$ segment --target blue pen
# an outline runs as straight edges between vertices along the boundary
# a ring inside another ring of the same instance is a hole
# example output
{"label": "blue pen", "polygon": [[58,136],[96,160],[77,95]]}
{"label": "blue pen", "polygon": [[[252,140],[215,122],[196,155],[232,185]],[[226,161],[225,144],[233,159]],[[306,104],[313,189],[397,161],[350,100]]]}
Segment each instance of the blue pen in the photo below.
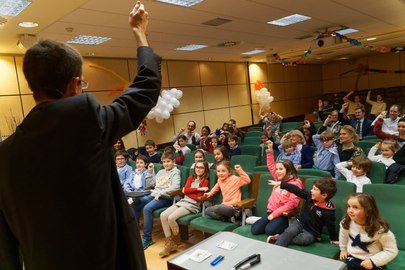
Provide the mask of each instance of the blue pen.
{"label": "blue pen", "polygon": [[224,256],[221,256],[221,255],[217,257],[210,263],[213,267],[214,266],[216,265],[224,259]]}

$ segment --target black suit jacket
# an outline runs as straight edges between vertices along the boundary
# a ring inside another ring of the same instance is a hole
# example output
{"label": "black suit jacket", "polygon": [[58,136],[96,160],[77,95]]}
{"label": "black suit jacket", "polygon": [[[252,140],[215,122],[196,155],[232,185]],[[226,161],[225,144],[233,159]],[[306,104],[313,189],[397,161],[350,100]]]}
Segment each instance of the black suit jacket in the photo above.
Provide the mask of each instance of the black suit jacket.
{"label": "black suit jacket", "polygon": [[156,105],[161,86],[160,59],[149,47],[140,47],[138,51],[138,74],[133,83],[124,93],[110,105],[100,107],[93,95],[84,94],[38,105],[29,113],[13,135],[0,144],[0,269],[22,269],[19,256],[20,249],[27,270],[45,270],[114,269],[118,270],[135,269],[147,269],[138,229],[120,185],[114,160],[112,147],[116,140],[135,129],[145,117],[151,108]]}
{"label": "black suit jacket", "polygon": [[[373,135],[373,130],[372,125],[371,127],[372,122],[370,119],[366,118],[365,117],[362,123],[362,137]],[[357,123],[357,119],[356,118],[352,118],[348,120],[344,119],[343,118],[343,114],[341,113],[339,113],[339,122],[340,120],[343,124],[344,125],[350,125],[356,130]]]}

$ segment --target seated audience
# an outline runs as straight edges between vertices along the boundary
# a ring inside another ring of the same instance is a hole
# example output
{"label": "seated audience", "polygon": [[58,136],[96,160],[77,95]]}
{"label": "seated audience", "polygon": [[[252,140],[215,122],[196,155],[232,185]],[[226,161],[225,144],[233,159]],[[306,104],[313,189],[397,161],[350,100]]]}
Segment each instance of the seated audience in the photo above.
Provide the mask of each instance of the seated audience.
{"label": "seated audience", "polygon": [[344,103],[339,113],[339,121],[343,123],[345,125],[350,125],[354,128],[356,133],[360,136],[359,137],[360,141],[362,138],[366,136],[373,135],[373,131],[371,126],[372,122],[370,119],[365,118],[365,110],[362,108],[356,108],[354,112],[354,118],[348,119],[348,120],[343,118],[343,114],[344,110],[348,107],[348,103]]}
{"label": "seated audience", "polygon": [[340,139],[335,142],[337,146],[340,161],[351,161],[353,158],[361,156],[363,157],[365,156],[363,150],[356,144],[359,142],[359,138],[355,131],[353,127],[349,125],[345,125],[341,127],[339,138]]}
{"label": "seated audience", "polygon": [[260,124],[264,125],[263,130],[266,130],[269,126],[273,133],[278,132],[280,132],[281,124],[283,117],[274,112],[270,112],[265,115],[264,116],[259,114],[259,124]]}
{"label": "seated audience", "polygon": [[[390,140],[385,140],[381,142],[377,142],[370,150],[368,154],[368,158],[372,161],[383,163],[386,167],[387,168],[395,162],[393,158],[393,157],[395,153],[399,148],[399,146],[396,141]],[[377,152],[379,148],[381,150],[381,154],[376,156],[376,152]]]}
{"label": "seated audience", "polygon": [[340,175],[339,171],[336,168],[336,164],[340,162],[339,155],[335,141],[335,137],[332,131],[325,131],[320,134],[321,135],[317,134],[313,136],[313,140],[317,148],[315,155],[315,167],[330,172],[333,177],[337,179]]}
{"label": "seated audience", "polygon": [[354,97],[354,102],[348,99],[354,93],[354,91],[350,91],[347,95],[343,97],[343,101],[346,103],[348,103],[348,110],[347,115],[350,116],[354,115],[357,108],[361,108],[365,113],[365,107],[361,102],[360,96],[357,93]]}
{"label": "seated audience", "polygon": [[[187,124],[187,132],[183,135],[186,136],[186,144],[192,144],[199,145],[199,141],[201,136],[196,131],[195,133],[196,125],[195,121],[190,120]],[[174,142],[178,140],[179,136],[183,134],[183,133],[186,129],[185,128],[181,128],[178,133],[174,136],[173,141]]]}
{"label": "seated audience", "polygon": [[314,164],[313,157],[313,153],[314,153],[313,149],[309,146],[305,144],[305,139],[303,134],[298,130],[292,130],[284,135],[281,140],[281,145],[285,139],[290,139],[293,144],[296,148],[297,152],[301,155],[301,161],[300,165],[297,166],[297,168],[312,168]]}
{"label": "seated audience", "polygon": [[381,132],[385,133],[386,134],[398,136],[399,135],[398,128],[398,123],[401,117],[399,115],[400,110],[400,106],[398,105],[392,105],[390,108],[389,112],[389,116],[387,119],[386,116],[387,112],[385,111],[381,112],[375,120],[373,121],[372,126],[374,126],[375,128],[376,122],[380,122],[382,124],[381,128]]}
{"label": "seated audience", "polygon": [[275,162],[279,162],[284,159],[292,162],[295,168],[299,167],[300,165],[301,160],[301,156],[296,149],[296,148],[290,139],[284,139],[281,145],[279,145],[278,149],[280,152]]}
{"label": "seated audience", "polygon": [[[343,176],[345,176],[347,182],[355,183],[356,187],[356,192],[363,192],[363,186],[366,184],[372,184],[371,180],[366,176],[367,172],[371,169],[372,163],[368,158],[360,157],[355,157],[352,162],[348,162],[344,161],[337,164],[336,167]],[[351,166],[351,170],[347,169],[348,166]]]}
{"label": "seated audience", "polygon": [[330,115],[327,116],[323,122],[323,125],[318,129],[317,133],[320,134],[324,131],[327,130],[328,130],[332,131],[335,137],[338,138],[340,133],[340,130],[342,126],[342,123],[339,121],[338,116],[338,112],[337,110],[333,110]]}
{"label": "seated audience", "polygon": [[130,179],[132,175],[133,171],[132,167],[129,165],[127,163],[129,157],[126,151],[120,150],[119,150],[115,152],[115,158],[117,169],[118,175],[122,186],[124,186],[124,183]]}
{"label": "seated audience", "polygon": [[241,155],[241,150],[239,146],[238,145],[238,136],[234,135],[231,135],[228,139],[228,150],[227,148],[230,157],[232,158],[232,156],[237,155]]}
{"label": "seated audience", "polygon": [[376,101],[372,101],[370,98],[371,93],[371,89],[367,94],[366,101],[368,103],[371,105],[372,105],[370,113],[370,116],[374,119],[377,115],[386,110],[387,104],[383,101],[383,97],[381,94],[377,94],[376,97]]}

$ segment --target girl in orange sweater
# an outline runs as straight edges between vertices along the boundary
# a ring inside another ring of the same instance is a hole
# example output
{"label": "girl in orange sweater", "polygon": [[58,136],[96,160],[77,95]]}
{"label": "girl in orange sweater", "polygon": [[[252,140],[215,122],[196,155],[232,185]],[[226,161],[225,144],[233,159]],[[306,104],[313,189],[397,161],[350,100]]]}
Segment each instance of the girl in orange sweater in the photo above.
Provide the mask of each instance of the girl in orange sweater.
{"label": "girl in orange sweater", "polygon": [[222,203],[219,205],[215,205],[206,209],[206,214],[211,217],[217,219],[224,221],[229,220],[229,219],[233,222],[235,222],[235,217],[238,212],[238,208],[233,206],[241,201],[241,192],[240,187],[249,184],[251,180],[250,180],[249,176],[245,173],[240,165],[235,165],[235,170],[240,176],[240,177],[233,175],[230,165],[229,161],[224,160],[218,163],[216,169],[218,180],[216,184],[211,191],[205,194],[206,197],[214,196],[217,192],[221,190],[223,199]]}

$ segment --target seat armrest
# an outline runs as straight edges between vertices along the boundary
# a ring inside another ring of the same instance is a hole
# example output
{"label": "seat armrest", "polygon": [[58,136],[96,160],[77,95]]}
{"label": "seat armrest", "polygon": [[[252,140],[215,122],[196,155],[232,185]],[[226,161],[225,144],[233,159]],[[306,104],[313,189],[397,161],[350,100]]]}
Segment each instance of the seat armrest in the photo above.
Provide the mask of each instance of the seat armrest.
{"label": "seat armrest", "polygon": [[252,198],[247,198],[243,200],[234,205],[236,207],[243,208],[241,209],[249,208],[253,208],[254,204],[256,201],[256,199]]}
{"label": "seat armrest", "polygon": [[178,189],[170,191],[169,191],[166,193],[172,197],[180,195],[184,195],[182,191],[182,189]]}

